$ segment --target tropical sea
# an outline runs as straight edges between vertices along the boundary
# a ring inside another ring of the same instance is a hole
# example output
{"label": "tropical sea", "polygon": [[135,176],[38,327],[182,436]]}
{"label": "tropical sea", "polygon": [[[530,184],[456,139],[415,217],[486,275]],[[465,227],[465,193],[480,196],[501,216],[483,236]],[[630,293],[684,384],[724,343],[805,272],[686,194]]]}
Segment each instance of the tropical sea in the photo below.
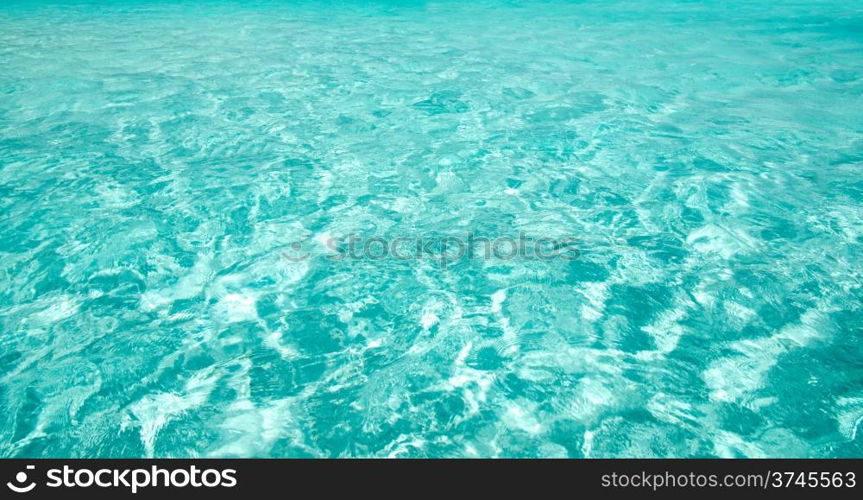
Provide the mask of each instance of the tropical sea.
{"label": "tropical sea", "polygon": [[457,1],[7,0],[0,4],[0,457],[862,457],[863,444],[863,4],[857,1]]}

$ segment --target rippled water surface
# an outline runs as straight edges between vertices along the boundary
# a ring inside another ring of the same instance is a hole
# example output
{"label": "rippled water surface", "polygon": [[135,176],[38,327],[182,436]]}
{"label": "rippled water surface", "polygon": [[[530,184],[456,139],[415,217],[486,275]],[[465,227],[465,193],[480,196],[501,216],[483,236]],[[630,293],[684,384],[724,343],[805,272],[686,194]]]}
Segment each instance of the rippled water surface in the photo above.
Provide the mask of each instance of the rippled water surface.
{"label": "rippled water surface", "polygon": [[[0,456],[384,456],[417,457],[504,456],[634,457],[745,456],[863,456],[863,5],[856,1],[702,2],[600,1],[259,2],[5,1],[0,6]],[[580,249],[576,259],[466,258],[462,260],[334,258],[332,241],[354,233],[362,238],[461,238],[471,233],[485,237],[576,238]]]}

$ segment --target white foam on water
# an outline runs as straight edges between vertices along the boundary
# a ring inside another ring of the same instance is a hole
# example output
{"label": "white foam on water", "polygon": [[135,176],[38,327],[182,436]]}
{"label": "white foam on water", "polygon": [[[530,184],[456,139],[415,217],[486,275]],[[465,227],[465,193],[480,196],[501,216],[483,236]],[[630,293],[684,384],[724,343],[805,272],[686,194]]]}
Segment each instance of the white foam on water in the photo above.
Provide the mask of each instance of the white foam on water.
{"label": "white foam on water", "polygon": [[258,318],[255,296],[250,294],[230,293],[220,299],[218,303],[214,306],[214,313],[220,319],[228,323],[233,323],[245,321],[256,321]]}
{"label": "white foam on water", "polygon": [[457,178],[456,174],[451,171],[447,170],[440,170],[435,177],[435,180],[437,184],[436,191],[441,191],[446,188],[454,185]]}
{"label": "white foam on water", "polygon": [[113,185],[104,184],[96,186],[95,190],[99,197],[99,206],[112,209],[124,209],[132,207],[140,203],[140,198],[134,193],[126,189],[119,185]]}
{"label": "white foam on water", "polygon": [[584,319],[588,321],[596,321],[602,318],[605,308],[605,304],[608,297],[608,284],[604,282],[588,282],[581,285],[577,290],[582,295],[588,300],[588,304],[583,304],[581,310],[581,314]]}
{"label": "white foam on water", "polygon": [[646,405],[646,409],[654,416],[660,420],[679,426],[688,426],[696,423],[696,420],[693,408],[690,403],[677,399],[671,395],[664,393],[657,393],[652,396]]}
{"label": "white foam on water", "polygon": [[396,458],[416,455],[415,451],[420,451],[424,449],[426,445],[426,440],[418,436],[410,436],[401,434],[389,445],[383,450],[383,455],[389,458]]}
{"label": "white foam on water", "polygon": [[693,296],[698,303],[703,306],[708,307],[712,306],[715,302],[715,297],[712,293],[707,290],[708,283],[702,280],[696,287],[693,291]]}
{"label": "white foam on water", "polygon": [[185,412],[202,405],[208,398],[214,388],[219,376],[213,373],[212,367],[196,373],[187,381],[181,393],[161,392],[145,396],[140,400],[129,407],[129,411],[134,415],[140,427],[140,433],[147,457],[154,457],[155,438],[162,427],[175,418]]}
{"label": "white foam on water", "polygon": [[757,247],[758,243],[741,229],[734,229],[713,224],[708,224],[691,232],[687,237],[686,243],[700,253],[714,253],[725,259],[729,259],[735,255],[748,252]]}
{"label": "white foam on water", "polygon": [[336,245],[337,241],[329,231],[324,231],[313,236],[312,239],[320,248],[321,252],[326,255],[337,255]]}
{"label": "white foam on water", "polygon": [[320,172],[319,177],[318,192],[319,190],[317,201],[319,204],[325,202],[330,195],[332,189],[335,184],[335,177],[332,171],[326,170]]}
{"label": "white foam on water", "polygon": [[441,386],[442,390],[452,391],[461,390],[468,409],[467,416],[473,415],[479,412],[480,404],[485,402],[490,388],[494,380],[494,374],[488,371],[478,370],[465,365],[465,362],[473,347],[473,342],[468,342],[462,348],[454,361],[452,374]]}
{"label": "white foam on water", "polygon": [[505,404],[503,412],[501,416],[501,422],[509,428],[522,430],[532,435],[537,435],[541,433],[543,429],[542,425],[536,417],[536,412],[537,404],[529,401],[510,401]]}
{"label": "white foam on water", "polygon": [[491,311],[496,314],[500,314],[502,309],[502,304],[506,298],[506,289],[501,289],[494,292],[491,296],[492,302],[491,307]]}
{"label": "white foam on water", "polygon": [[212,269],[212,257],[208,255],[201,255],[192,268],[179,279],[175,285],[159,289],[148,290],[141,296],[141,309],[145,311],[151,311],[168,305],[177,300],[188,299],[196,296],[202,293],[206,284],[212,277],[214,273]]}
{"label": "white foam on water", "polygon": [[739,320],[742,326],[754,319],[758,314],[752,309],[727,299],[723,304],[723,306],[728,315]]}
{"label": "white foam on water", "polygon": [[31,315],[28,322],[32,322],[37,325],[42,326],[47,326],[58,322],[74,315],[79,311],[80,305],[80,300],[70,296],[65,295],[51,301],[52,303],[43,309]]}
{"label": "white foam on water", "polygon": [[647,333],[651,335],[660,353],[667,354],[674,350],[685,331],[684,327],[679,322],[686,317],[688,309],[694,305],[685,293],[678,293],[675,299],[675,307],[662,311],[654,322],[642,328]]}
{"label": "white foam on water", "polygon": [[730,193],[731,198],[730,207],[732,211],[739,212],[743,212],[750,207],[749,194],[748,196],[747,191],[753,189],[747,185],[747,189],[742,189],[741,185],[745,183],[737,182],[732,182]]}
{"label": "white foam on water", "polygon": [[504,354],[513,354],[519,350],[518,339],[518,335],[514,328],[512,328],[509,318],[503,313],[502,306],[507,297],[507,293],[506,289],[499,289],[493,293],[491,297],[492,301],[490,309],[492,313],[496,316],[499,325],[503,333],[502,340],[505,346]]}
{"label": "white foam on water", "polygon": [[277,330],[269,333],[264,339],[264,344],[273,349],[278,353],[282,359],[287,360],[295,359],[299,357],[299,352],[292,346],[284,342],[284,337],[283,332]]}
{"label": "white foam on water", "polygon": [[569,415],[578,420],[585,422],[590,422],[596,420],[604,409],[610,407],[614,404],[618,397],[608,383],[597,378],[591,377],[585,377],[579,383],[574,396],[570,399],[567,408]]}
{"label": "white foam on water", "polygon": [[836,400],[837,413],[836,418],[841,433],[851,441],[855,441],[861,431],[863,433],[863,397],[841,397]]}
{"label": "white foam on water", "polygon": [[212,457],[248,457],[267,456],[277,440],[286,440],[295,446],[311,452],[305,445],[303,433],[296,425],[292,410],[294,403],[294,398],[286,398],[266,402],[256,406],[248,397],[233,402],[225,409],[224,418],[219,427],[223,435],[223,443],[206,454]]}
{"label": "white foam on water", "polygon": [[323,310],[330,314],[336,314],[341,322],[345,323],[349,323],[353,320],[354,314],[360,311],[370,304],[375,304],[379,302],[373,296],[367,296],[356,300],[343,302],[332,305],[327,305],[322,307]]}
{"label": "white foam on water", "polygon": [[810,310],[803,314],[800,323],[788,326],[769,337],[735,341],[728,346],[739,354],[714,361],[701,376],[711,391],[710,396],[712,400],[731,402],[736,401],[763,387],[765,378],[769,370],[777,363],[780,356],[792,349],[802,347],[825,335],[819,326],[823,323],[823,312]]}
{"label": "white foam on water", "polygon": [[441,322],[441,315],[445,315],[447,308],[447,304],[435,297],[432,297],[424,303],[421,314],[419,323],[425,333],[426,333],[435,325]]}
{"label": "white foam on water", "polygon": [[712,437],[714,453],[720,458],[738,458],[742,457],[749,458],[766,458],[765,452],[756,444],[746,439],[735,433],[719,429],[715,429]]}
{"label": "white foam on water", "polygon": [[595,434],[592,430],[585,430],[583,438],[583,442],[581,450],[584,457],[588,458],[591,456]]}
{"label": "white foam on water", "polygon": [[251,244],[243,249],[257,253],[271,251],[295,242],[303,242],[309,233],[301,223],[294,221],[272,220],[255,225],[254,239]]}
{"label": "white foam on water", "polygon": [[423,330],[427,331],[433,326],[438,323],[439,323],[440,319],[437,315],[432,312],[423,312],[420,322]]}

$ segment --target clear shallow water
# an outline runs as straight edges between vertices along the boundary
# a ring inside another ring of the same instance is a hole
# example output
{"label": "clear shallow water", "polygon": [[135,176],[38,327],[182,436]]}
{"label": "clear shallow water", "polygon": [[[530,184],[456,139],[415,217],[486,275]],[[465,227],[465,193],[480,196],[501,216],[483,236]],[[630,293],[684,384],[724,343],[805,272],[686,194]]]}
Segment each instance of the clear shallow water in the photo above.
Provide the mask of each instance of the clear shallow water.
{"label": "clear shallow water", "polygon": [[[863,318],[861,280],[863,229],[863,12],[858,2],[562,2],[3,2],[0,21],[0,456],[572,456],[863,456]],[[367,237],[463,236],[468,233],[494,236],[577,237],[582,251],[578,260],[467,259],[445,267],[431,260],[333,260],[324,241],[354,233]],[[285,258],[298,240],[309,258]]]}

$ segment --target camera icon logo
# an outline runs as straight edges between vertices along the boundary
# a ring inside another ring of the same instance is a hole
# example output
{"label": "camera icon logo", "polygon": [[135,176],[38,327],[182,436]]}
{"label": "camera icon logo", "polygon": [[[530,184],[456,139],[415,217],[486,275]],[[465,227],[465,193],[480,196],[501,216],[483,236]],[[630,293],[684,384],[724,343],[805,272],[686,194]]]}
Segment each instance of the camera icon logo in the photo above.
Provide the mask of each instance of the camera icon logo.
{"label": "camera icon logo", "polygon": [[[15,476],[15,482],[7,482],[7,487],[14,492],[19,493],[25,493],[35,489],[36,483],[31,481],[29,484],[25,484],[28,480],[28,474],[24,471],[20,471]],[[25,470],[34,470],[36,466],[32,465],[27,465]]]}

